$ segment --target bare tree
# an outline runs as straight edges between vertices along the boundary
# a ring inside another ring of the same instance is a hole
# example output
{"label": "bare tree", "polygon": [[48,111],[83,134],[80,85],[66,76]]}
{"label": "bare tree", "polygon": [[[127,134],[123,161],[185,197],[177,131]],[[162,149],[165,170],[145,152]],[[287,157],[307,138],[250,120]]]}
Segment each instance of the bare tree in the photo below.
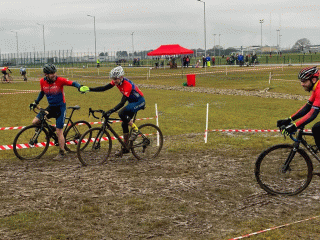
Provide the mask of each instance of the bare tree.
{"label": "bare tree", "polygon": [[311,44],[310,40],[306,38],[301,38],[303,39],[299,39],[293,46],[292,49],[295,50],[303,51],[306,47],[310,46]]}

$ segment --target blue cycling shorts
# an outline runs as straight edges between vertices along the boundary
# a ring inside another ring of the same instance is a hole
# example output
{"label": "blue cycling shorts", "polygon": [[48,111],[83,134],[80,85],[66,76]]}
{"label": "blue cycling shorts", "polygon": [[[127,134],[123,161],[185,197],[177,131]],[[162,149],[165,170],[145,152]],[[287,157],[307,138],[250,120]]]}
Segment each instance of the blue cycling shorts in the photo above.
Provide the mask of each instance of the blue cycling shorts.
{"label": "blue cycling shorts", "polygon": [[144,97],[140,97],[137,102],[133,102],[129,103],[125,108],[125,111],[134,113],[140,110],[145,108],[145,101]]}
{"label": "blue cycling shorts", "polygon": [[[55,118],[56,120],[56,127],[60,129],[63,129],[66,115],[66,106],[64,103],[63,105],[57,106],[49,106],[45,109],[50,113],[47,116],[48,120],[50,118]],[[42,118],[41,117],[40,112],[37,116],[38,119]]]}

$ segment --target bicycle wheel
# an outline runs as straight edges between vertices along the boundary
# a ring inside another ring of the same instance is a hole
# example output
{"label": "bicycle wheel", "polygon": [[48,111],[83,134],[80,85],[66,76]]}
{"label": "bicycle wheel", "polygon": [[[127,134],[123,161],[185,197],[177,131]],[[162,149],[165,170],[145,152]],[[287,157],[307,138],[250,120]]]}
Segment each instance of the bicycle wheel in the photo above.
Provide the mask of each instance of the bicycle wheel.
{"label": "bicycle wheel", "polygon": [[149,160],[154,158],[157,157],[161,150],[163,145],[163,136],[161,131],[160,128],[153,124],[144,124],[140,126],[139,127],[139,134],[136,139],[132,142],[131,149],[134,156],[139,160],[143,159],[145,160]]}
{"label": "bicycle wheel", "polygon": [[49,135],[46,129],[42,129],[40,132],[40,129],[36,126],[32,125],[24,128],[17,134],[14,140],[13,145],[13,150],[15,154],[19,159],[24,160],[31,160],[40,158],[47,150],[49,146],[49,139],[50,141]]}
{"label": "bicycle wheel", "polygon": [[[70,152],[76,152],[77,150],[77,146],[79,142],[81,135],[89,129],[91,128],[91,126],[87,121],[81,120],[75,122],[68,127],[67,128],[64,135],[65,135],[65,149]],[[87,145],[83,144],[82,148],[87,147],[85,146]]]}
{"label": "bicycle wheel", "polygon": [[261,153],[256,162],[255,169],[255,176],[257,181],[261,188],[271,194],[295,195],[301,192],[306,189],[310,182],[312,178],[313,166],[311,161],[309,157],[306,152],[302,149],[298,149],[293,158],[287,170],[283,170],[283,167],[291,152],[293,148],[293,145],[285,144],[280,144],[273,146]]}
{"label": "bicycle wheel", "polygon": [[102,164],[106,162],[110,154],[112,146],[111,135],[106,131],[102,132],[102,128],[91,128],[84,133],[79,140],[79,144],[77,146],[77,155],[79,160],[84,166],[91,165],[95,165]]}

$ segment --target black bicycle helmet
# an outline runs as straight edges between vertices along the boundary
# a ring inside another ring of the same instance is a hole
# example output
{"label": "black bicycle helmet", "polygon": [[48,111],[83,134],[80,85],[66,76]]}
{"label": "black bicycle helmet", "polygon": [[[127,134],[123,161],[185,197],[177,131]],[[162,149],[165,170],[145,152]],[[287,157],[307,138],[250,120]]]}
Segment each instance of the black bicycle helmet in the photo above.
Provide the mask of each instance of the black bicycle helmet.
{"label": "black bicycle helmet", "polygon": [[46,74],[51,74],[57,72],[57,71],[56,67],[52,64],[45,64],[43,68],[43,72]]}
{"label": "black bicycle helmet", "polygon": [[298,79],[305,80],[310,80],[315,77],[319,77],[319,72],[316,66],[312,67],[308,67],[304,68],[300,71],[298,75]]}

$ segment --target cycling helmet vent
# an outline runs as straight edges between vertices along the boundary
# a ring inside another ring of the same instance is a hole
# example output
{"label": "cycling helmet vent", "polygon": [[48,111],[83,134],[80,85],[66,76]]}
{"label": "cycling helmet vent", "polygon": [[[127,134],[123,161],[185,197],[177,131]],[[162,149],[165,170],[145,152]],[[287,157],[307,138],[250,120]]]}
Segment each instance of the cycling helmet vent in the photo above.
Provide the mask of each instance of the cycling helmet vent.
{"label": "cycling helmet vent", "polygon": [[110,72],[110,78],[114,79],[119,78],[122,76],[124,76],[124,71],[122,67],[121,66],[117,66],[119,67],[113,68]]}
{"label": "cycling helmet vent", "polygon": [[51,74],[57,72],[57,71],[56,67],[52,64],[45,64],[45,66],[43,68],[43,72],[46,74]]}
{"label": "cycling helmet vent", "polygon": [[315,77],[319,77],[319,72],[316,66],[312,67],[308,67],[304,68],[299,72],[298,77],[300,79],[305,80],[309,80]]}

